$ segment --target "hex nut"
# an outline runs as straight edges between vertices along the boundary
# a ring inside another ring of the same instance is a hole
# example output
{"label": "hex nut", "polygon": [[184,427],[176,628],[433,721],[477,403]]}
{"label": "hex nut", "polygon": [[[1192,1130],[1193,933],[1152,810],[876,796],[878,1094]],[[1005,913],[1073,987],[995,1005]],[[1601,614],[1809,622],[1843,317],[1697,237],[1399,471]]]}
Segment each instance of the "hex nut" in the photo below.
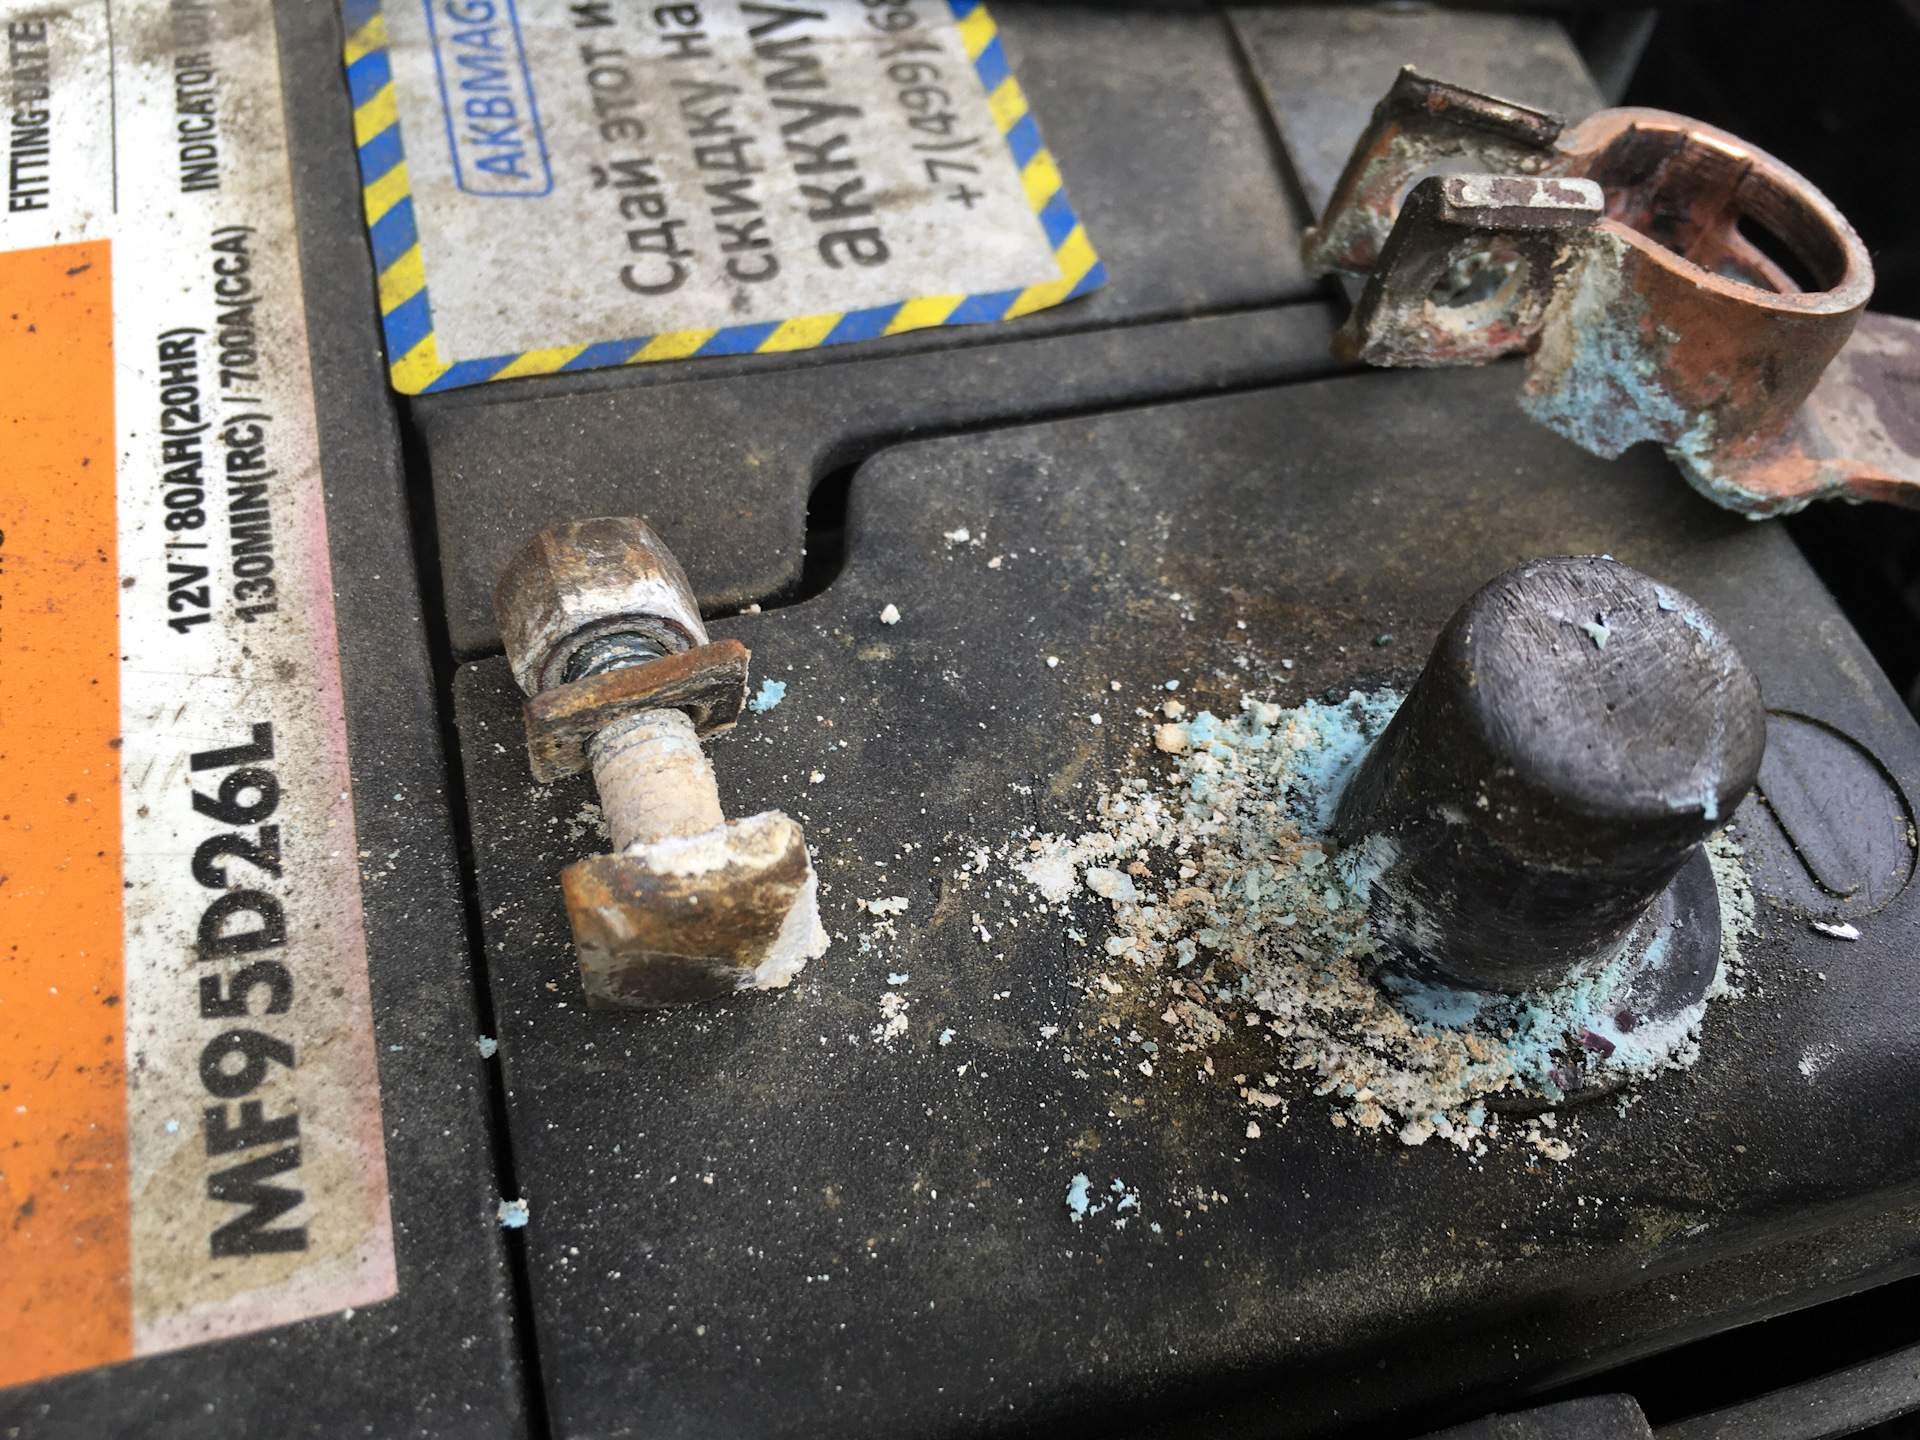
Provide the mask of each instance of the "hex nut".
{"label": "hex nut", "polygon": [[564,683],[569,662],[588,643],[607,634],[644,634],[672,655],[709,641],[688,578],[663,542],[642,520],[630,517],[601,517],[565,523],[536,534],[511,560],[495,589],[495,611],[514,678],[530,696]]}
{"label": "hex nut", "polygon": [[824,954],[829,940],[818,917],[817,880],[800,826],[782,812],[766,812],[695,836],[663,840],[576,862],[563,870],[561,880],[587,1000],[593,1008],[655,1008],[723,997],[742,990],[784,988],[811,958]]}

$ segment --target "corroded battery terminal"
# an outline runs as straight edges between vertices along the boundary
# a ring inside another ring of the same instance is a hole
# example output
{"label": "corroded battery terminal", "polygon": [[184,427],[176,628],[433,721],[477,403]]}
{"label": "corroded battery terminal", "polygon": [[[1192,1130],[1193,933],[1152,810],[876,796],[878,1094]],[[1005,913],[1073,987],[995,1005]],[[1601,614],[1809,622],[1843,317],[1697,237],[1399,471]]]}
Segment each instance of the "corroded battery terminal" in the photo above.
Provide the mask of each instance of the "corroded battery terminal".
{"label": "corroded battery terminal", "polygon": [[1366,277],[1365,288],[1334,346],[1343,357],[1381,366],[1477,365],[1513,352],[1530,355],[1520,403],[1531,416],[1591,452],[1611,459],[1639,440],[1657,441],[1697,489],[1724,506],[1760,517],[1795,510],[1826,495],[1920,506],[1920,444],[1903,394],[1920,359],[1920,323],[1864,313],[1874,285],[1872,265],[1860,237],[1822,192],[1782,162],[1714,126],[1660,110],[1604,109],[1569,129],[1556,117],[1405,70],[1376,108],[1302,254],[1310,270]]}
{"label": "corroded battery terminal", "polygon": [[1490,581],[1449,620],[1412,690],[1345,788],[1335,818],[1336,837],[1368,858],[1371,921],[1391,972],[1433,985],[1496,993],[1551,992],[1614,970],[1622,1029],[1656,1024],[1700,1004],[1718,974],[1721,928],[1715,880],[1701,842],[1728,819],[1755,783],[1766,743],[1765,715],[1757,683],[1728,638],[1694,601],[1605,556],[1531,561]]}

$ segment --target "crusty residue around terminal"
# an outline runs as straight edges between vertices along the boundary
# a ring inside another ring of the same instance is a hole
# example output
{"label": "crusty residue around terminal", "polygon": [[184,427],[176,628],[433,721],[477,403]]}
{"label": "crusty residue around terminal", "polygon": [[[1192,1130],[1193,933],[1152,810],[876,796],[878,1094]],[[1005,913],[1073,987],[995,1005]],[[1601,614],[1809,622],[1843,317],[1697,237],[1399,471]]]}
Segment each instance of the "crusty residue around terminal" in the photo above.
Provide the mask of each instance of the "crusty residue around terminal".
{"label": "crusty residue around terminal", "polygon": [[[1505,1140],[1557,1161],[1572,1154],[1565,1115],[1501,1116],[1503,1100],[1555,1106],[1564,1098],[1558,1056],[1577,1045],[1614,1078],[1636,1081],[1693,1063],[1706,1002],[1666,1025],[1623,1030],[1616,1022],[1617,965],[1557,992],[1504,997],[1401,984],[1392,995],[1372,978],[1375,944],[1367,919],[1369,887],[1391,854],[1382,836],[1342,851],[1329,836],[1332,811],[1345,779],[1400,704],[1398,692],[1383,690],[1285,709],[1249,695],[1227,720],[1169,703],[1147,723],[1136,771],[1102,785],[1095,809],[1097,827],[1075,837],[1029,834],[1014,866],[1047,906],[1070,918],[1090,891],[1110,912],[1109,932],[1088,938],[1083,993],[1142,1047],[1142,1076],[1185,1064],[1214,1080],[1216,1054],[1247,1073],[1232,1076],[1242,1108],[1231,1124],[1250,1138],[1309,1111],[1312,1096],[1337,1130],[1390,1132],[1410,1146],[1436,1137],[1474,1156]],[[1722,972],[1713,994],[1738,994],[1740,933],[1753,925],[1753,906],[1736,845],[1723,834],[1710,845],[1723,916]],[[1249,1063],[1246,1042],[1258,1037],[1261,1062]]]}

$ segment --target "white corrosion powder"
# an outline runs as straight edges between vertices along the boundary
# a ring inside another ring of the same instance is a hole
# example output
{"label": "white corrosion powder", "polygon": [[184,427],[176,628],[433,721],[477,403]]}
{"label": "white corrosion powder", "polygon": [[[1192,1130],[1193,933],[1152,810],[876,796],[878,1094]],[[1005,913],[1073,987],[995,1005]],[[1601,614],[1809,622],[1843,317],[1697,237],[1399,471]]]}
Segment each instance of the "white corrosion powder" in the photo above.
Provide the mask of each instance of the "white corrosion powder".
{"label": "white corrosion powder", "polygon": [[[1231,721],[1201,712],[1177,727],[1154,727],[1155,780],[1133,775],[1101,789],[1097,828],[1075,837],[1031,837],[1016,869],[1060,915],[1091,891],[1111,910],[1111,933],[1087,949],[1086,993],[1163,1068],[1178,1055],[1213,1077],[1213,1052],[1233,1038],[1259,1036],[1267,1075],[1234,1075],[1240,1099],[1267,1124],[1287,1123],[1281,1090],[1303,1086],[1326,1101],[1335,1127],[1393,1131],[1407,1145],[1438,1137],[1475,1154],[1503,1135],[1555,1161],[1572,1153],[1552,1114],[1504,1122],[1486,1103],[1495,1097],[1558,1104],[1566,1052],[1588,1033],[1613,1044],[1611,1055],[1586,1054],[1588,1072],[1634,1080],[1693,1061],[1705,1002],[1672,1021],[1622,1034],[1614,1023],[1620,963],[1562,992],[1490,998],[1428,987],[1390,997],[1371,976],[1375,944],[1367,919],[1368,887],[1391,857],[1381,838],[1342,852],[1326,835],[1340,788],[1402,697],[1383,691],[1287,709],[1249,697]],[[1739,934],[1752,926],[1753,904],[1735,846],[1721,836],[1709,847],[1724,917],[1722,995],[1739,973]],[[1140,1035],[1156,1013],[1162,1028],[1153,1040]]]}

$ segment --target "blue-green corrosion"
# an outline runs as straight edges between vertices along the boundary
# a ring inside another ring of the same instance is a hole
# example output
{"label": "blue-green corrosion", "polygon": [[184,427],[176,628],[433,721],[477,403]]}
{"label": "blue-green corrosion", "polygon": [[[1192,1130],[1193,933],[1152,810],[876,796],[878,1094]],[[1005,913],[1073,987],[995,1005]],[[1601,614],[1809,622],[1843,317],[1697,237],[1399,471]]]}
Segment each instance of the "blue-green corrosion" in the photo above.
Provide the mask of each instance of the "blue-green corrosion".
{"label": "blue-green corrosion", "polygon": [[1089,1212],[1090,1200],[1090,1177],[1084,1173],[1077,1173],[1071,1179],[1065,1198],[1065,1203],[1073,1220],[1077,1223],[1083,1221]]}
{"label": "blue-green corrosion", "polygon": [[[1295,928],[1337,947],[1350,934],[1355,911],[1366,911],[1373,886],[1396,858],[1392,838],[1380,834],[1336,850],[1329,836],[1338,799],[1372,742],[1384,731],[1404,696],[1383,689],[1332,704],[1310,701],[1290,710],[1249,698],[1230,722],[1203,710],[1184,725],[1190,750],[1229,760],[1235,751],[1259,753],[1277,748],[1275,737],[1284,731],[1286,774],[1285,813],[1310,844],[1291,865],[1255,864],[1241,883],[1244,912],[1258,928]],[[1685,1037],[1670,1026],[1635,1025],[1622,1000],[1641,965],[1657,965],[1669,941],[1665,932],[1644,936],[1635,932],[1609,961],[1584,978],[1552,991],[1507,995],[1485,994],[1394,975],[1382,976],[1383,990],[1417,1032],[1475,1030],[1499,1041],[1502,1058],[1521,1085],[1553,1102],[1561,1099],[1565,1048],[1574,1042],[1590,1052],[1589,1067],[1645,1072],[1665,1063]],[[1189,774],[1185,798],[1189,820],[1204,820],[1222,799],[1213,776],[1204,769]],[[1662,589],[1658,605],[1689,625],[1711,625],[1690,602]],[[1244,977],[1215,988],[1214,999],[1226,1003],[1251,1003],[1253,980]],[[1231,950],[1231,937],[1205,927],[1191,937],[1200,949]],[[1314,894],[1327,913],[1323,918],[1297,913],[1303,894]],[[1193,954],[1191,946],[1175,962],[1183,969]],[[1691,1017],[1677,1017],[1683,1031]]]}
{"label": "blue-green corrosion", "polygon": [[1675,444],[1695,423],[1660,383],[1655,358],[1648,349],[1649,322],[1646,302],[1621,277],[1627,246],[1616,238],[1595,230],[1583,242],[1595,248],[1557,299],[1546,321],[1520,402],[1525,413],[1592,453],[1611,460],[1643,439]]}
{"label": "blue-green corrosion", "polygon": [[1641,440],[1657,441],[1694,489],[1720,506],[1758,519],[1802,509],[1815,495],[1787,498],[1762,494],[1742,486],[1726,472],[1719,456],[1721,445],[1711,414],[1689,412],[1664,388],[1650,343],[1672,343],[1673,335],[1650,324],[1646,302],[1623,277],[1631,248],[1618,238],[1596,229],[1582,239],[1590,252],[1549,313],[1520,398],[1521,408],[1532,418],[1599,457],[1613,459]]}
{"label": "blue-green corrosion", "polygon": [[1528,1089],[1553,1102],[1563,1098],[1561,1059],[1571,1037],[1590,1053],[1589,1065],[1638,1073],[1658,1067],[1674,1052],[1678,1038],[1670,1024],[1646,1025],[1628,1011],[1625,1000],[1633,975],[1643,967],[1659,967],[1671,939],[1664,929],[1643,942],[1638,934],[1629,937],[1607,963],[1584,978],[1553,990],[1509,995],[1487,994],[1390,974],[1381,979],[1402,1014],[1423,1031],[1475,1029],[1500,1038],[1515,1077]]}

